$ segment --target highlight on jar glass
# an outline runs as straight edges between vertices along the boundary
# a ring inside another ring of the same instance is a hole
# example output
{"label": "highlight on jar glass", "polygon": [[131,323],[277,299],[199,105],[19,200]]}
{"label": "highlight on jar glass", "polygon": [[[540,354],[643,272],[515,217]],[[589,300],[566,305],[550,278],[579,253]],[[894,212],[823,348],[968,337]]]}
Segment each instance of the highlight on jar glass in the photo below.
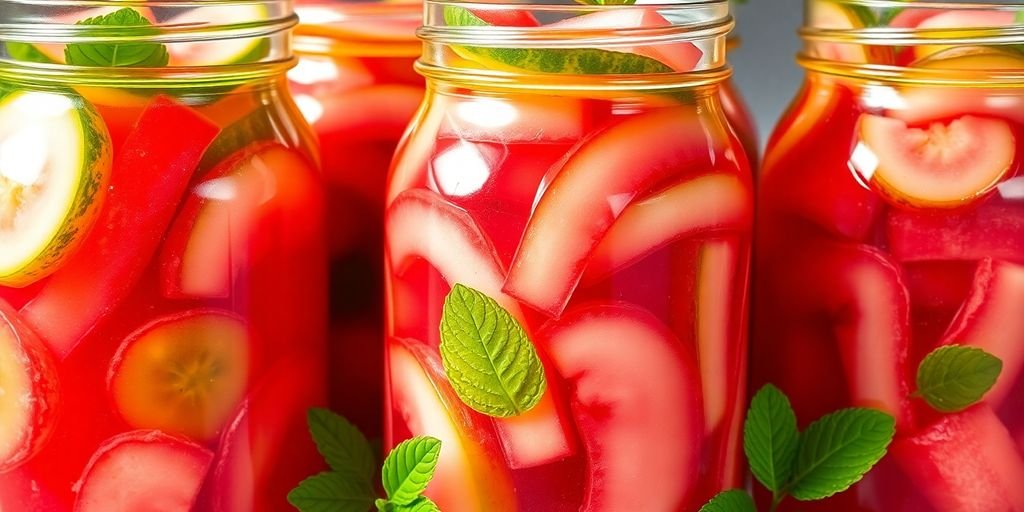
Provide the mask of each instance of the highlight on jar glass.
{"label": "highlight on jar glass", "polygon": [[311,147],[312,135],[287,92],[285,73],[292,63],[288,32],[296,21],[288,1],[23,1],[5,3],[0,15],[0,510],[22,511],[237,510],[285,510],[287,492],[321,463],[304,425],[306,410],[325,401],[324,354],[325,303],[322,193]]}
{"label": "highlight on jar glass", "polygon": [[[778,510],[879,511],[959,511],[1024,510],[1024,403],[1015,398],[1024,388],[1024,323],[1018,310],[1024,299],[1024,192],[1021,166],[1024,114],[1024,6],[1019,2],[951,3],[850,0],[807,0],[801,63],[808,71],[805,84],[770,140],[761,181],[752,366],[755,384],[773,383],[789,395],[800,422],[840,408],[861,407],[883,412],[895,428],[895,438],[882,459],[861,482],[817,506],[786,500]],[[846,462],[865,463],[864,453],[853,450]]]}
{"label": "highlight on jar glass", "polygon": [[[730,74],[725,61],[725,35],[733,25],[727,2],[699,0],[637,5],[538,4],[499,2],[429,2],[426,9],[425,50],[416,68],[428,78],[427,99],[397,154],[388,185],[386,219],[388,409],[385,448],[432,453],[433,477],[419,492],[443,511],[694,511],[719,491],[740,486],[742,479],[740,433],[745,405],[745,310],[752,211],[751,173],[741,145],[728,125],[719,98],[721,84]],[[387,488],[398,466],[384,465],[386,504],[412,499]]]}
{"label": "highlight on jar glass", "polygon": [[[756,167],[760,153],[760,146],[757,127],[754,117],[734,80],[731,77],[721,85],[721,101],[723,109],[731,127],[735,130],[745,150],[752,165]],[[730,54],[742,50],[742,38],[734,32],[727,39],[727,49]],[[747,0],[730,0],[735,13],[737,9],[736,4],[744,4]],[[739,24],[743,25],[742,18]]]}
{"label": "highlight on jar glass", "polygon": [[385,187],[388,169],[397,144],[421,104],[424,92],[423,78],[412,67],[422,47],[414,32],[422,24],[422,2],[382,2],[364,3],[325,1],[300,1],[296,7],[301,22],[296,31],[297,66],[288,73],[296,101],[318,135],[328,201],[328,245],[330,257],[330,309],[332,325],[329,349],[332,406],[373,437],[381,437],[383,410],[383,219]]}

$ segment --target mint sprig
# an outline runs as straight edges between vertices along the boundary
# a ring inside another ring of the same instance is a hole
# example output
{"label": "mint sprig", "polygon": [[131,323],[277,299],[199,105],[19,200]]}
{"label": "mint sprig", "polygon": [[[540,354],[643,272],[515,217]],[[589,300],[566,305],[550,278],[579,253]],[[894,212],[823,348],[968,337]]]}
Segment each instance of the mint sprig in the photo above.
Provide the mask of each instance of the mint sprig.
{"label": "mint sprig", "polygon": [[[99,67],[165,67],[169,61],[169,53],[163,44],[150,42],[130,43],[89,43],[69,43],[65,49],[65,60],[68,65]],[[151,22],[137,11],[131,8],[123,8],[108,14],[90,18],[77,22],[77,25],[98,26],[110,27],[110,35],[144,35],[155,33],[155,29],[151,28]]]}
{"label": "mint sprig", "polygon": [[493,299],[478,291],[457,283],[445,299],[440,327],[441,341],[440,350],[446,375],[460,399],[474,410],[495,417],[509,417],[519,415],[534,408],[545,392],[547,384],[543,366],[532,343],[523,328],[513,316]]}
{"label": "mint sprig", "polygon": [[698,511],[700,512],[756,512],[755,504],[749,494],[745,491],[738,489],[723,491],[714,497]]}
{"label": "mint sprig", "polygon": [[748,459],[752,473],[763,485],[774,493],[780,493],[792,474],[797,451],[799,434],[796,417],[788,398],[777,388],[770,384],[765,386],[753,397],[747,421],[744,426],[744,451]]}
{"label": "mint sprig", "polygon": [[310,431],[319,450],[332,469],[306,479],[288,494],[287,500],[301,512],[367,512],[373,505],[380,511],[407,512],[438,512],[438,507],[428,498],[422,495],[433,476],[440,456],[441,441],[430,437],[416,437],[401,443],[393,449],[384,462],[381,479],[388,498],[378,498],[373,483],[376,466],[371,445],[356,427],[340,416],[324,409],[311,409],[308,414]]}
{"label": "mint sprig", "polygon": [[916,379],[917,389],[913,396],[921,398],[937,411],[945,413],[959,412],[979,402],[996,383],[1003,367],[1002,360],[978,348],[958,345],[950,345],[936,349],[925,357],[919,366]]}

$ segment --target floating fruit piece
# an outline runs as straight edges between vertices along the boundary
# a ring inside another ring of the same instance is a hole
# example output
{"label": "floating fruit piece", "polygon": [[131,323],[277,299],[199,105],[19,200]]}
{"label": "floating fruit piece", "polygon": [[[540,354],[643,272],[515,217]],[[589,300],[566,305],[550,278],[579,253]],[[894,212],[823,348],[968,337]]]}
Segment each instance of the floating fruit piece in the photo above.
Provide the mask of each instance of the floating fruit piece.
{"label": "floating fruit piece", "polygon": [[1008,123],[1001,120],[970,116],[964,116],[947,123],[933,123],[926,129],[909,127],[901,120],[866,114],[860,118],[858,133],[861,141],[851,156],[851,163],[861,176],[894,202],[922,208],[945,208],[962,206],[984,197],[1011,171],[1016,152],[1015,138]]}
{"label": "floating fruit piece", "polygon": [[[563,31],[586,30],[609,30],[654,29],[674,26],[673,24],[660,14],[656,7],[641,6],[611,10],[605,10],[573,17],[544,26],[545,29]],[[653,59],[666,65],[677,72],[693,71],[705,53],[693,43],[688,41],[672,43],[652,43],[639,46],[616,46],[607,50],[612,51],[629,53]]]}
{"label": "floating fruit piece", "polygon": [[[692,350],[651,314],[634,306],[620,304],[593,306],[569,312],[538,335],[538,348],[550,354],[562,379],[571,384],[572,413],[587,453],[589,475],[582,510],[593,512],[614,512],[632,510],[673,510],[688,502],[697,485],[700,453],[704,435],[704,423],[699,374]],[[676,449],[667,450],[663,447],[670,442],[677,443]]]}
{"label": "floating fruit piece", "polygon": [[922,491],[930,500],[932,509],[938,512],[984,512],[1024,510],[1024,463],[1009,432],[988,405],[979,405],[960,413],[946,415],[922,431],[904,439],[896,440],[891,449],[891,454],[911,478],[914,486]]}
{"label": "floating fruit piece", "polygon": [[213,457],[210,451],[196,444],[157,431],[139,430],[117,435],[102,444],[87,465],[76,487],[77,495],[74,512],[134,512],[146,510],[159,510],[163,512],[189,512],[193,506]]}
{"label": "floating fruit piece", "polygon": [[1024,230],[1024,208],[1012,205],[986,203],[975,209],[961,212],[943,212],[939,214],[927,211],[907,211],[899,209],[890,210],[888,219],[887,236],[890,253],[900,261],[939,261],[943,260],[972,261],[988,258],[1024,263],[1024,237],[1019,236]]}
{"label": "floating fruit piece", "polygon": [[425,189],[411,189],[399,195],[389,209],[386,222],[387,244],[387,256],[393,273],[399,275],[416,259],[424,259],[443,276],[450,286],[458,283],[475,289],[494,299],[522,322],[521,310],[515,300],[502,293],[501,287],[505,277],[505,271],[494,250],[491,242],[468,213],[446,201],[435,193]]}
{"label": "floating fruit piece", "polygon": [[59,393],[56,367],[45,346],[36,335],[18,316],[17,312],[5,302],[0,301],[0,426],[0,474],[15,468],[35,455],[49,438],[56,423]]}
{"label": "floating fruit piece", "polygon": [[[1015,23],[1016,13],[1012,10],[976,9],[951,9],[922,19],[915,30],[940,31],[943,37],[936,38],[939,42],[944,38],[951,39],[969,37],[981,30],[1010,26]],[[913,46],[915,57],[920,60],[936,53],[951,48],[947,45],[934,44]]]}
{"label": "floating fruit piece", "polygon": [[505,292],[552,316],[560,315],[576,287],[594,250],[621,214],[636,197],[666,179],[698,170],[706,171],[715,167],[713,157],[717,144],[705,127],[687,110],[667,108],[627,119],[585,141],[571,154],[537,202],[512,265],[504,288]]}
{"label": "floating fruit piece", "polygon": [[107,190],[107,183],[110,177],[112,144],[105,123],[84,99],[70,92],[59,93],[14,91],[0,98],[0,248],[0,286],[24,287],[53,273],[76,251],[95,222]]}
{"label": "floating fruit piece", "polygon": [[[670,65],[655,59],[637,54],[593,48],[552,49],[526,48],[501,48],[481,46],[451,46],[454,52],[465,59],[491,69],[517,72],[528,71],[549,74],[574,74],[578,75],[599,74],[647,74],[670,73],[674,71]],[[490,25],[465,8],[458,6],[444,6],[444,18],[447,25],[461,27],[486,27]]]}
{"label": "floating fruit piece", "polygon": [[890,19],[889,26],[893,28],[902,28],[911,29],[918,26],[927,19],[941,13],[941,10],[926,8],[903,8]]}
{"label": "floating fruit piece", "polygon": [[527,95],[513,101],[497,98],[483,97],[461,98],[451,103],[438,137],[452,137],[471,142],[484,142],[507,143],[524,142],[537,143],[553,141],[576,141],[584,136],[584,118],[585,106],[579,99],[563,96]]}
{"label": "floating fruit piece", "polygon": [[189,196],[169,231],[160,256],[161,284],[165,295],[174,298],[227,298],[249,263],[260,255],[253,239],[262,218],[270,212],[286,209],[292,191],[302,187],[301,180],[309,173],[308,164],[299,153],[274,143],[254,143],[228,157],[205,175],[205,179],[194,187],[193,194]]}
{"label": "floating fruit piece", "polygon": [[787,291],[774,299],[785,302],[797,321],[812,325],[826,324],[819,334],[826,338],[816,340],[821,344],[837,344],[850,400],[855,406],[879,409],[893,415],[901,428],[910,424],[908,371],[906,367],[910,338],[910,326],[908,293],[899,269],[886,255],[869,246],[814,242],[795,248],[785,270],[775,276]]}
{"label": "floating fruit piece", "polygon": [[944,345],[957,344],[978,347],[999,358],[1003,362],[1002,371],[996,384],[985,396],[985,402],[997,410],[1008,397],[1020,378],[1024,363],[1024,317],[1019,312],[1024,300],[1024,266],[985,258],[978,264],[972,289],[940,343]]}
{"label": "floating fruit piece", "polygon": [[248,383],[250,369],[248,328],[242,320],[230,314],[213,310],[197,310],[161,318],[133,333],[121,345],[111,364],[108,380],[108,387],[119,413],[132,428],[153,429],[185,436],[198,441],[207,441],[216,437],[240,403]]}
{"label": "floating fruit piece", "polygon": [[542,25],[531,12],[525,9],[503,6],[499,4],[477,4],[472,10],[473,14],[488,24],[497,26],[518,27],[536,27]]}
{"label": "floating fruit piece", "polygon": [[278,359],[237,410],[221,436],[217,455],[200,499],[201,509],[219,512],[267,512],[285,510],[287,493],[303,479],[320,470],[323,463],[310,437],[305,423],[307,410],[324,405],[322,376],[324,363],[315,357],[291,357]]}
{"label": "floating fruit piece", "polygon": [[[306,106],[303,112],[319,133],[344,133],[344,137],[358,141],[376,140],[393,141],[401,137],[421,103],[424,94],[422,88],[406,85],[375,85],[326,96],[317,97],[296,95],[296,100],[300,107]],[[315,108],[319,111],[313,116],[309,108]],[[310,101],[316,102],[317,107],[313,107]]]}
{"label": "floating fruit piece", "polygon": [[[439,356],[431,349],[418,342],[409,340],[392,340],[389,349],[390,399],[397,421],[402,421],[413,436],[429,435],[441,440],[442,446],[435,475],[425,493],[445,512],[501,512],[514,510],[516,501],[514,497],[510,473],[504,462],[497,438],[489,418],[470,409],[462,403],[448,382]],[[391,439],[386,442],[392,447],[404,439]]]}
{"label": "floating fruit piece", "polygon": [[[240,64],[260,61],[270,52],[270,41],[262,37],[251,36],[220,38],[208,40],[196,40],[166,44],[170,57],[169,66],[193,66],[197,67]],[[192,30],[223,25],[230,26],[240,23],[266,20],[270,15],[266,7],[257,3],[239,2],[234,5],[226,4],[204,6],[183,13],[162,22],[161,25],[167,27],[188,28]]]}
{"label": "floating fruit piece", "polygon": [[62,358],[121,301],[126,297],[147,266],[174,214],[201,157],[218,132],[218,128],[191,109],[164,96],[157,96],[142,114],[133,132],[127,137],[115,159],[110,181],[110,192],[100,212],[96,227],[87,236],[75,258],[54,274],[38,296],[21,310],[24,317],[37,331],[58,357]]}
{"label": "floating fruit piece", "polygon": [[427,170],[435,151],[437,135],[447,116],[451,103],[444,95],[435,95],[433,101],[427,103],[411,121],[410,128],[403,137],[395,151],[394,165],[388,181],[385,205],[390,206],[399,194],[426,183]]}
{"label": "floating fruit piece", "polygon": [[752,195],[750,185],[735,175],[711,174],[685,181],[668,189],[633,203],[624,210],[595,249],[582,280],[586,282],[594,282],[639,260],[666,245],[681,238],[698,236],[713,231],[749,231],[752,221]]}

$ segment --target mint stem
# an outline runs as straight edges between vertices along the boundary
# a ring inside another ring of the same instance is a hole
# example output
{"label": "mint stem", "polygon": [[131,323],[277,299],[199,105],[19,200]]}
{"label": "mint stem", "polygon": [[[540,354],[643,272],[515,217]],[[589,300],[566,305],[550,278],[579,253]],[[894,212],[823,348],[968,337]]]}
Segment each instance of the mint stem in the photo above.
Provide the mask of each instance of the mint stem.
{"label": "mint stem", "polygon": [[780,491],[773,491],[773,498],[772,503],[770,507],[769,512],[775,512],[785,498],[787,494],[787,490],[785,488]]}

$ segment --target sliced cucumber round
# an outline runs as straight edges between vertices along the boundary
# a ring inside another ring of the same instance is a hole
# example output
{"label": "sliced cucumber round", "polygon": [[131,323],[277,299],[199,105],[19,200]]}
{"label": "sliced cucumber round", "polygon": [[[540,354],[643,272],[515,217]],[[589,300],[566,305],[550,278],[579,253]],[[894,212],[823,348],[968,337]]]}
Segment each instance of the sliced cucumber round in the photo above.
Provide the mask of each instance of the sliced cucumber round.
{"label": "sliced cucumber round", "polygon": [[[170,66],[211,66],[239,64],[258,61],[264,57],[270,49],[268,40],[264,38],[248,37],[233,38],[168,44],[167,49],[170,55]],[[180,15],[169,20],[164,24],[169,26],[208,25],[228,25],[264,19],[268,16],[267,8],[256,3],[238,2],[232,5],[205,6]]]}
{"label": "sliced cucumber round", "polygon": [[39,92],[17,91],[0,98],[0,248],[0,286],[25,287],[55,271],[79,244],[95,220],[106,189],[112,162],[110,137],[105,124],[92,107],[81,97],[70,92]]}

